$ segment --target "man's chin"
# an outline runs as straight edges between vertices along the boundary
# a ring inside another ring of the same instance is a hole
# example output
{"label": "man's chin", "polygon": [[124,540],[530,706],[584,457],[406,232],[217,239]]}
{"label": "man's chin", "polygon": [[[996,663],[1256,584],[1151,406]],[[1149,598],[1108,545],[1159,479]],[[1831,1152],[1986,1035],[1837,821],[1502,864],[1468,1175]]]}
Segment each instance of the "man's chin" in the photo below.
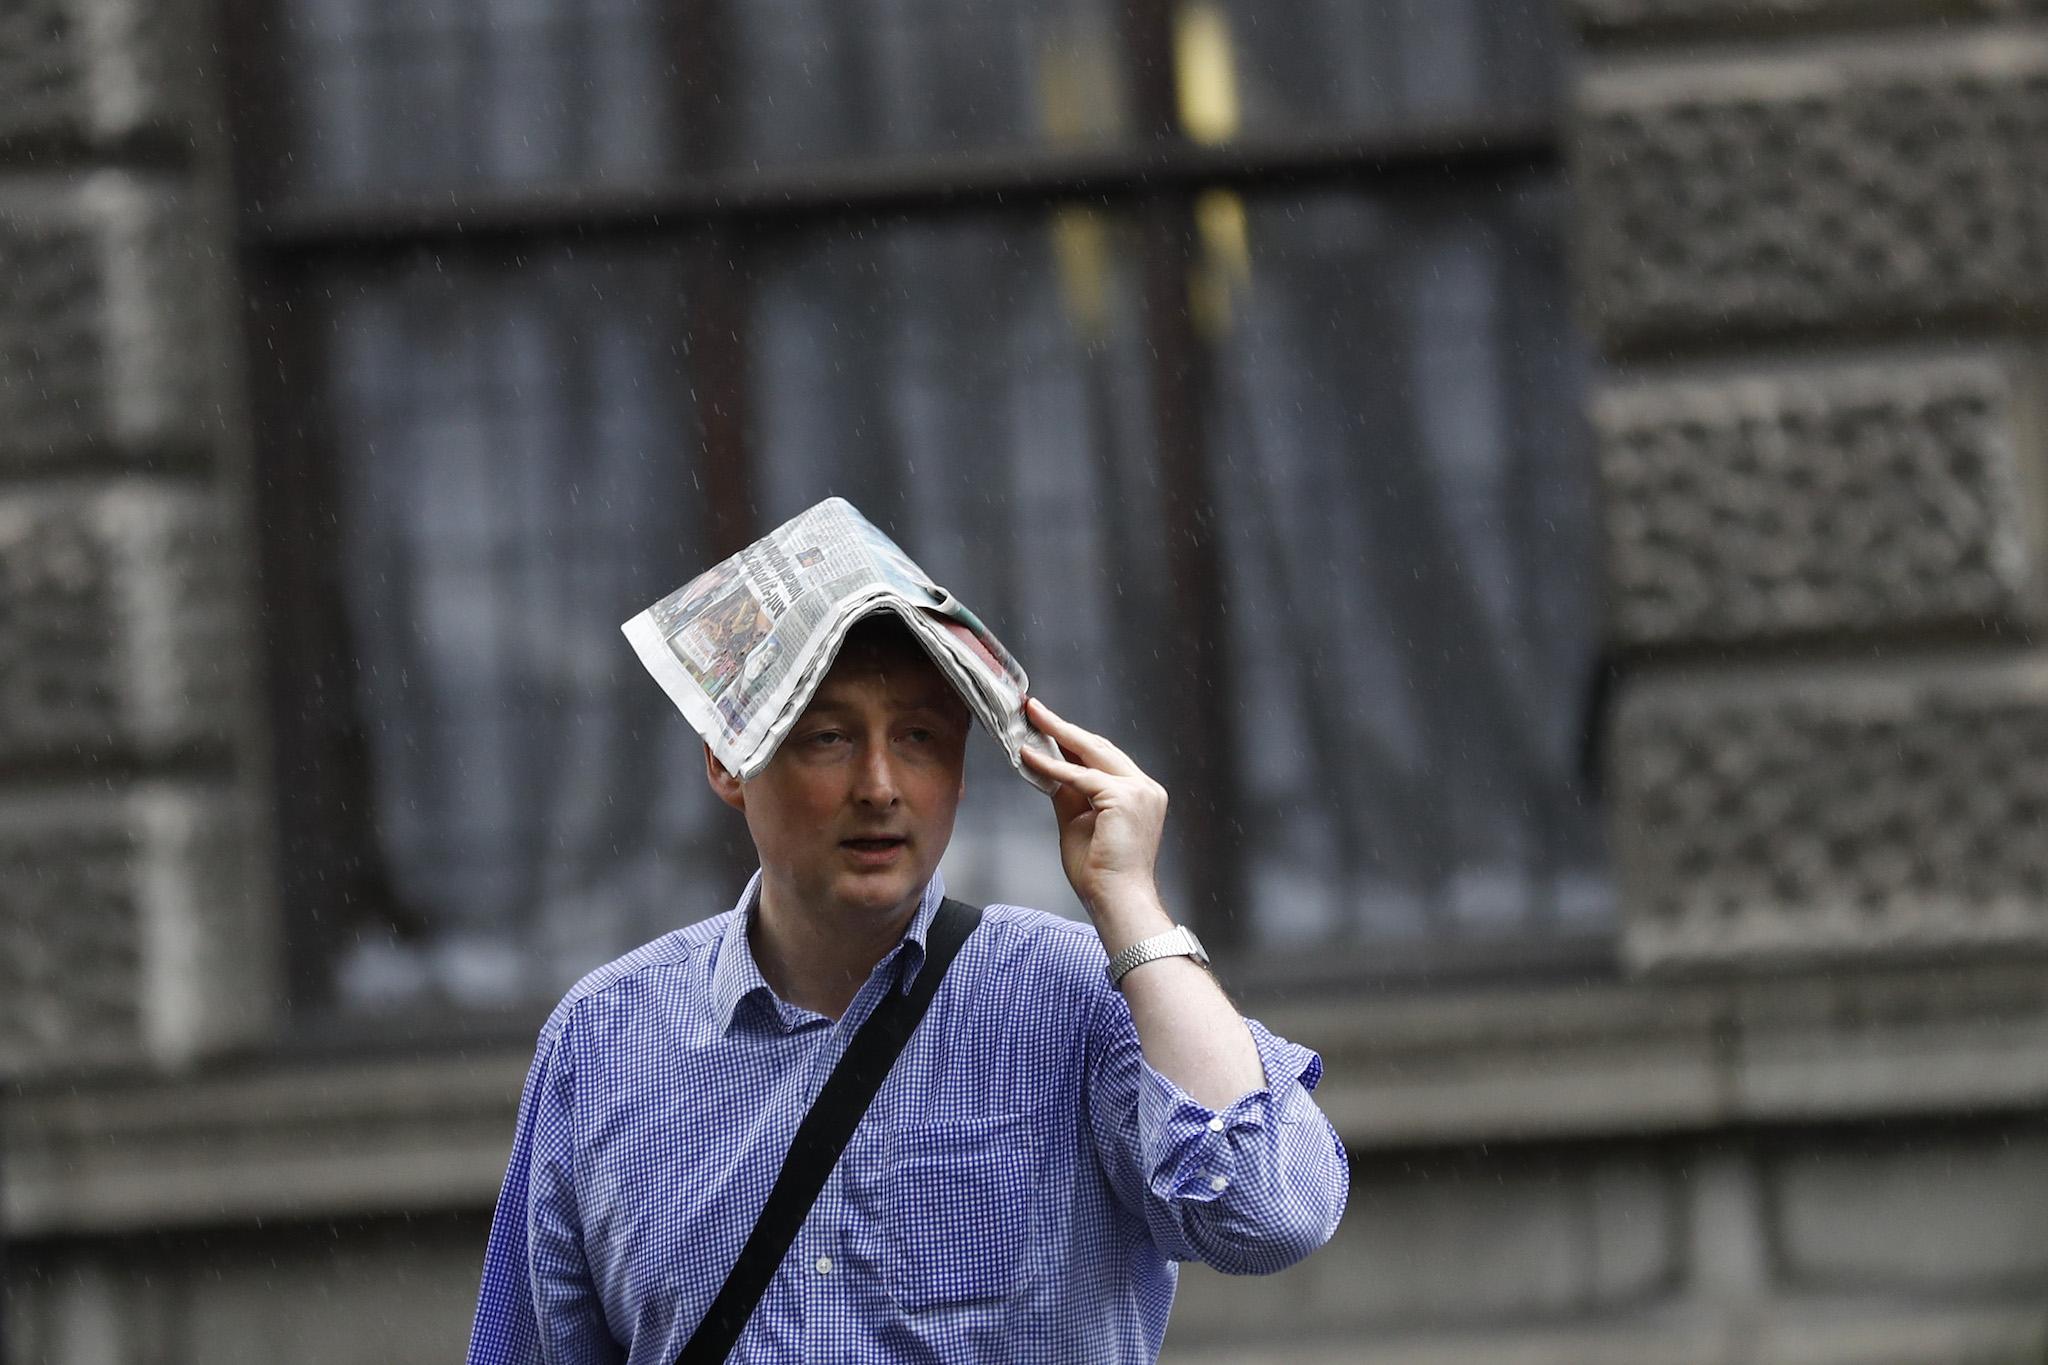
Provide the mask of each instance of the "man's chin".
{"label": "man's chin", "polygon": [[906,902],[915,902],[930,878],[905,869],[892,868],[872,871],[854,871],[842,875],[838,882],[836,898],[847,908],[874,914],[882,914],[901,909]]}

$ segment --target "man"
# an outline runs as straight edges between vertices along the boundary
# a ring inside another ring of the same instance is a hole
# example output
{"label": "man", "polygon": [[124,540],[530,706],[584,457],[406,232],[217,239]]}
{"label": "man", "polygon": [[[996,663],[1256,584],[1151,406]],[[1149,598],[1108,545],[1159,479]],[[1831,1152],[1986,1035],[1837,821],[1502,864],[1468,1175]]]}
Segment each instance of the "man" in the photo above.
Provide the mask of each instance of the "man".
{"label": "man", "polygon": [[[1348,1190],[1344,1151],[1308,1093],[1321,1074],[1316,1056],[1241,1019],[1204,966],[1185,954],[1149,959],[1110,984],[1105,959],[1174,929],[1153,882],[1167,795],[1117,748],[1033,702],[1032,721],[1061,745],[1064,760],[1026,753],[1037,770],[1062,784],[1052,796],[1064,868],[1093,926],[1007,905],[988,906],[845,1150],[733,1349],[733,1361],[1115,1362],[1157,1359],[1181,1259],[1199,1259],[1231,1273],[1265,1273],[1293,1264],[1332,1235]],[[805,1112],[850,1038],[883,998],[913,985],[943,893],[937,873],[961,797],[969,711],[901,623],[883,614],[860,621],[767,768],[743,783],[706,752],[710,786],[747,820],[761,866],[733,911],[667,935],[578,983],[543,1026],[490,1239],[469,1361],[476,1365],[549,1361],[671,1365],[735,1262]]]}

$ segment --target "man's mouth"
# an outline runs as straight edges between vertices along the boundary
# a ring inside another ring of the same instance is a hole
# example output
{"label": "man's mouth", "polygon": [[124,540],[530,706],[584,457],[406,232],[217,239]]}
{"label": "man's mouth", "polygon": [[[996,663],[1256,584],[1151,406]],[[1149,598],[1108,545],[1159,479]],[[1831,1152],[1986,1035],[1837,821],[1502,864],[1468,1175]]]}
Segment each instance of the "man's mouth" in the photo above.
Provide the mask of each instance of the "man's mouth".
{"label": "man's mouth", "polygon": [[877,869],[893,866],[907,847],[907,840],[899,836],[872,836],[841,840],[840,847],[845,850],[854,865]]}

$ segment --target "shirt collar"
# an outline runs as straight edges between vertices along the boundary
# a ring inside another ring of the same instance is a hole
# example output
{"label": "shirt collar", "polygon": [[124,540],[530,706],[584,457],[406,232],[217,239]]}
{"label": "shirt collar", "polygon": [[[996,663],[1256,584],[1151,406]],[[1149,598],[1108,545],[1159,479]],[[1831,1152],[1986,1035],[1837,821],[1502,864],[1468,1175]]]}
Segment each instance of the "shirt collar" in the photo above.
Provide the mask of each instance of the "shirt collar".
{"label": "shirt collar", "polygon": [[[710,981],[710,998],[714,1021],[722,1035],[729,1032],[744,1001],[761,992],[770,1006],[785,1014],[791,1007],[774,995],[752,954],[747,930],[757,909],[762,874],[757,870],[739,897],[731,917],[719,941]],[[879,964],[884,970],[896,965],[898,990],[908,991],[925,961],[927,931],[945,897],[943,875],[936,871],[924,890],[918,908],[897,947]]]}

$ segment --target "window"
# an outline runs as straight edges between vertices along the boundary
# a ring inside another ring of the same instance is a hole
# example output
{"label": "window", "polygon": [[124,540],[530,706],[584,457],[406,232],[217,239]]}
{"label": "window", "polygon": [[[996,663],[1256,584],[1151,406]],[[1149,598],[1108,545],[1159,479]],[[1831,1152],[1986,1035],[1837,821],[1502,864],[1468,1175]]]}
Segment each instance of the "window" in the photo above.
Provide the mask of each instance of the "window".
{"label": "window", "polygon": [[[616,624],[699,569],[825,494],[845,494],[993,621],[1051,701],[1112,734],[1175,790],[1170,894],[1209,939],[1278,973],[1437,972],[1603,951],[1609,910],[1596,819],[1573,777],[1598,631],[1590,479],[1574,423],[1580,354],[1567,317],[1551,121],[1557,42],[1543,10],[1442,1],[791,0],[405,6],[386,0],[245,0],[233,73],[268,542],[266,570],[296,996],[308,1015],[535,1005],[608,956],[729,904],[750,864],[743,829],[705,791],[697,742],[620,640]],[[1066,906],[1046,810],[983,743],[946,871],[959,894]]]}

